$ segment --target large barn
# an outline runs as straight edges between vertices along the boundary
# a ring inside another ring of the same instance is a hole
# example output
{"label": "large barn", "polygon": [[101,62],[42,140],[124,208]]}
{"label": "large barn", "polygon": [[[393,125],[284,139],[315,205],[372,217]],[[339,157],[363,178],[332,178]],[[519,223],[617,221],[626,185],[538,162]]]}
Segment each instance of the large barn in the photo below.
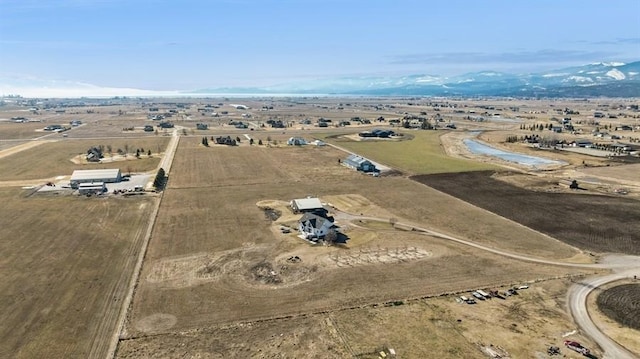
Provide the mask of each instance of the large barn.
{"label": "large barn", "polygon": [[70,181],[71,188],[78,189],[81,183],[116,183],[121,181],[122,177],[121,173],[119,169],[98,169],[94,170],[75,170],[72,175]]}

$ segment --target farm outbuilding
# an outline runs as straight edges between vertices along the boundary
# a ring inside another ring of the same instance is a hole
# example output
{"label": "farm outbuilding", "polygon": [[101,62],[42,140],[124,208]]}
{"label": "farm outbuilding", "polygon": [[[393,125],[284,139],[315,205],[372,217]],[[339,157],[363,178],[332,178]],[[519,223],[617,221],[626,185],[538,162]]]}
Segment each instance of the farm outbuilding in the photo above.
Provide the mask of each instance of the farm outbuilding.
{"label": "farm outbuilding", "polygon": [[98,169],[94,170],[75,170],[72,175],[70,180],[70,184],[73,189],[78,189],[80,184],[85,183],[116,183],[121,181],[122,177],[121,173],[119,169]]}
{"label": "farm outbuilding", "polygon": [[323,211],[324,208],[319,198],[307,197],[308,198],[295,199],[290,202],[291,209],[292,207],[293,212],[297,213],[304,212],[310,212]]}
{"label": "farm outbuilding", "polygon": [[78,186],[78,190],[79,194],[83,195],[92,194],[101,194],[107,191],[107,189],[104,183],[105,182],[97,182],[93,183],[80,183]]}
{"label": "farm outbuilding", "polygon": [[369,172],[377,172],[375,165],[370,161],[363,157],[353,154],[345,159],[342,163],[346,166],[358,170],[356,171]]}

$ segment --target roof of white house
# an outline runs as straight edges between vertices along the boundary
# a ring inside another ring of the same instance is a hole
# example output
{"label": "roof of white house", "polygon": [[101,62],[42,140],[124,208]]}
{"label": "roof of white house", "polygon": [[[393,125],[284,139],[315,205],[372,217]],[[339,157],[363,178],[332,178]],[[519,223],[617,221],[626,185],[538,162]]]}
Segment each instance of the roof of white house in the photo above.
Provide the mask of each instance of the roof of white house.
{"label": "roof of white house", "polygon": [[296,208],[301,211],[314,209],[318,209],[323,208],[322,204],[319,198],[312,198],[310,197],[308,198],[299,199],[295,199],[291,202],[294,202]]}
{"label": "roof of white house", "polygon": [[120,169],[98,169],[94,170],[75,170],[71,177],[71,181],[86,180],[100,180],[106,178],[117,178],[120,174]]}
{"label": "roof of white house", "polygon": [[322,228],[323,226],[332,227],[334,226],[333,222],[326,218],[310,213],[305,213],[298,222],[304,223],[309,222],[312,227],[318,229]]}

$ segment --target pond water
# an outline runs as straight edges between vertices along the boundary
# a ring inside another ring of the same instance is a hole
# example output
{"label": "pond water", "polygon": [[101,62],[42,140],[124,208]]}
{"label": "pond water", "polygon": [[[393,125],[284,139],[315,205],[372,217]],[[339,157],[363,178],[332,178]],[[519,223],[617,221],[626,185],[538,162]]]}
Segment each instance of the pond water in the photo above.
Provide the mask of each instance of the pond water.
{"label": "pond water", "polygon": [[472,139],[464,139],[463,142],[471,152],[475,154],[486,155],[496,157],[506,161],[517,163],[522,165],[531,166],[562,165],[567,164],[566,162],[554,160],[511,152],[504,151],[484,144]]}

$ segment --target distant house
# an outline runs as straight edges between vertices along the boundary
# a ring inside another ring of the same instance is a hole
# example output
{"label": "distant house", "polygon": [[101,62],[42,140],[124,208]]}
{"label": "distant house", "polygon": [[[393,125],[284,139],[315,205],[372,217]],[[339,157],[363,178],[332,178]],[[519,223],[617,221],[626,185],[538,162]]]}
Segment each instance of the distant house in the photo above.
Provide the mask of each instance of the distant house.
{"label": "distant house", "polygon": [[229,136],[223,137],[225,136],[219,136],[221,137],[216,137],[215,140],[216,144],[221,144],[231,146],[235,146],[237,145],[237,141]]}
{"label": "distant house", "polygon": [[47,131],[59,131],[63,129],[63,126],[58,124],[54,125],[50,125],[45,127],[44,130]]}
{"label": "distant house", "polygon": [[376,172],[378,171],[373,163],[365,158],[354,154],[352,154],[345,159],[342,163],[346,166],[358,170],[356,171],[369,172]]}
{"label": "distant house", "polygon": [[615,143],[610,145],[611,149],[617,152],[623,153],[625,152],[629,152],[632,150],[632,146],[627,144],[617,143]]}
{"label": "distant house", "polygon": [[273,128],[284,128],[286,127],[282,120],[276,120],[270,119],[265,122]]}
{"label": "distant house", "polygon": [[329,231],[331,229],[335,227],[332,221],[324,217],[311,213],[305,213],[299,221],[298,224],[298,229],[300,233],[304,238],[309,239],[320,239],[325,237]]}
{"label": "distant house", "polygon": [[86,160],[90,162],[98,162],[104,157],[102,153],[102,150],[98,147],[91,147],[87,152],[86,156]]}
{"label": "distant house", "polygon": [[305,139],[300,137],[292,137],[288,139],[287,144],[297,146],[306,145],[307,143]]}
{"label": "distant house", "polygon": [[593,145],[593,143],[591,141],[583,139],[579,139],[572,142],[571,145],[575,147],[592,147]]}

